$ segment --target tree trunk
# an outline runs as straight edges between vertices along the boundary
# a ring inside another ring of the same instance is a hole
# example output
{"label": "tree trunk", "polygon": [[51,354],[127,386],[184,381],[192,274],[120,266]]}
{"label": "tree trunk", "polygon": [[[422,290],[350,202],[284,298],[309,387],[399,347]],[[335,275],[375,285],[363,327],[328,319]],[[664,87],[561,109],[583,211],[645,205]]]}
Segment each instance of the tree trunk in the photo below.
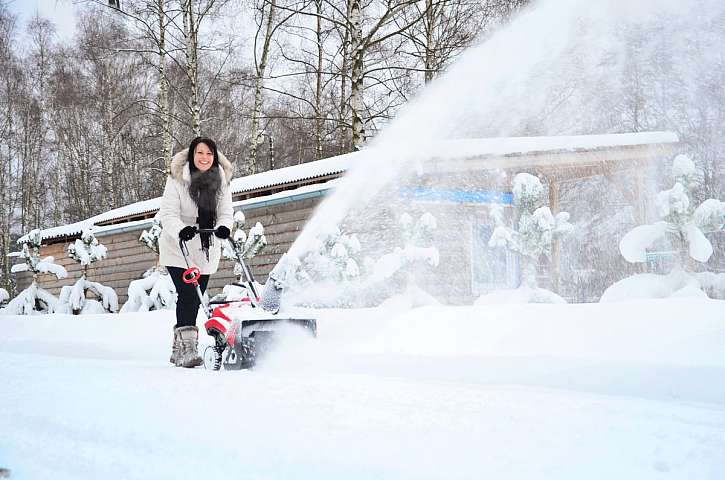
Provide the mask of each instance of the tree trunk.
{"label": "tree trunk", "polygon": [[191,88],[190,111],[192,119],[192,131],[195,136],[201,136],[200,117],[199,90],[198,79],[198,33],[194,18],[193,7],[194,0],[184,0],[183,17],[184,34],[186,43],[186,51],[187,73]]}
{"label": "tree trunk", "polygon": [[250,148],[248,160],[248,173],[253,174],[257,172],[257,157],[259,141],[259,122],[262,112],[264,77],[267,65],[272,35],[274,31],[274,19],[276,11],[276,0],[268,0],[269,6],[269,13],[267,19],[263,45],[260,60],[257,66],[256,73],[254,103],[250,133]]}
{"label": "tree trunk", "polygon": [[425,64],[425,70],[424,79],[426,85],[433,80],[435,65],[435,55],[434,34],[436,18],[436,12],[434,11],[433,0],[426,0],[426,20],[424,26],[426,35]]}
{"label": "tree trunk", "polygon": [[322,132],[323,126],[321,102],[322,104],[322,87],[323,51],[322,28],[322,0],[315,0],[317,17],[316,28],[317,54],[316,88],[315,101],[315,144],[316,160],[322,159]]}
{"label": "tree trunk", "polygon": [[172,142],[170,109],[169,104],[169,83],[166,71],[166,51],[165,0],[157,0],[157,5],[159,21],[158,63],[159,81],[159,103],[161,112],[162,126],[162,140],[161,157],[164,163],[164,176],[169,173],[173,146]]}
{"label": "tree trunk", "polygon": [[365,130],[363,118],[364,110],[363,94],[364,80],[363,69],[364,71],[364,53],[362,33],[362,9],[361,0],[351,0],[350,16],[352,48],[351,57],[352,61],[351,70],[351,98],[350,102],[352,113],[352,149],[356,151],[361,149],[365,141]]}
{"label": "tree trunk", "polygon": [[[349,99],[347,95],[347,84],[350,61],[350,28],[345,28],[342,40],[342,61],[341,70],[340,103],[338,124],[340,133],[340,149],[339,153],[346,153],[349,151],[348,146],[348,129],[346,126],[348,123],[348,113],[347,111]],[[347,2],[346,21],[349,26],[351,2]]]}

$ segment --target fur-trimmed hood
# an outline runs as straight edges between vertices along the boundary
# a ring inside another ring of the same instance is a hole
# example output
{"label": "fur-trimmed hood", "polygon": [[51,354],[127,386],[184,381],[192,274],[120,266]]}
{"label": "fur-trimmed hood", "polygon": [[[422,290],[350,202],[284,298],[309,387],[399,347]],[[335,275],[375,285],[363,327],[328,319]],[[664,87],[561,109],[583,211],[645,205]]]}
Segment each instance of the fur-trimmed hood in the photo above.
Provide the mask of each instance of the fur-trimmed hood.
{"label": "fur-trimmed hood", "polygon": [[[191,176],[188,161],[188,148],[177,152],[173,157],[170,166],[170,176],[176,180],[187,184],[187,185],[191,183]],[[219,167],[221,167],[219,170],[223,184],[228,185],[231,181],[233,173],[233,167],[230,161],[219,151],[217,151]]]}

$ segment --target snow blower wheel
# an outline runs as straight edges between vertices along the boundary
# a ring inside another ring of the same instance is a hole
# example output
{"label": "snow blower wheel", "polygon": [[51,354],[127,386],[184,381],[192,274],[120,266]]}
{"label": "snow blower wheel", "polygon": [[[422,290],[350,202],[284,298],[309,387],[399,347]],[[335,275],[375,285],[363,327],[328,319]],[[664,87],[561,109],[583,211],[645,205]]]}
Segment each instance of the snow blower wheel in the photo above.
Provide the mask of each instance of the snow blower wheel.
{"label": "snow blower wheel", "polygon": [[237,336],[234,340],[234,344],[229,346],[226,350],[226,354],[224,356],[223,365],[226,370],[237,370],[248,369],[254,367],[256,363],[256,352],[254,339],[247,337]]}
{"label": "snow blower wheel", "polygon": [[209,370],[219,371],[222,365],[223,353],[226,347],[226,341],[224,335],[216,329],[211,328],[206,330],[208,334],[214,337],[215,341],[215,345],[206,347],[203,358],[204,362],[204,367]]}

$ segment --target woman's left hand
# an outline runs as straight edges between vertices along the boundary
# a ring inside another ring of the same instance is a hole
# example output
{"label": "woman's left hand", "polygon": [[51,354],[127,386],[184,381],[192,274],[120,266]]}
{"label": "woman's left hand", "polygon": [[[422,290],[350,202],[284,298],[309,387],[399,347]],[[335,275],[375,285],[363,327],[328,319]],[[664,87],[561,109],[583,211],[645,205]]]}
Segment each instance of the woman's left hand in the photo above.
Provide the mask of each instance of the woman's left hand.
{"label": "woman's left hand", "polygon": [[226,226],[222,225],[218,227],[217,227],[214,233],[215,236],[221,239],[228,239],[230,235],[230,230]]}

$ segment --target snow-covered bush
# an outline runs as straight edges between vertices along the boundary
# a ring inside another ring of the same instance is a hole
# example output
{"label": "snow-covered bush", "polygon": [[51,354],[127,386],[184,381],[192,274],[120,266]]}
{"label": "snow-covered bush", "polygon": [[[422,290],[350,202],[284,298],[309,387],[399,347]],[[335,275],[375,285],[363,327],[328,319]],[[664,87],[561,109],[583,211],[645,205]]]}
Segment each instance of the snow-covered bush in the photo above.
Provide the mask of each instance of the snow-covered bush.
{"label": "snow-covered bush", "polygon": [[[694,273],[694,261],[704,263],[708,261],[713,252],[712,244],[705,235],[723,230],[725,223],[725,202],[715,199],[708,199],[695,208],[691,198],[691,190],[697,187],[701,181],[701,176],[693,161],[687,155],[681,154],[675,157],[672,168],[672,176],[675,184],[671,189],[660,192],[656,198],[656,208],[660,220],[652,224],[636,226],[620,240],[619,249],[624,258],[631,263],[647,262],[647,251],[655,245],[666,244],[676,252],[675,259],[676,264],[669,275],[657,275],[653,274],[635,275],[636,279],[626,279],[616,283],[605,291],[600,301],[604,302],[630,298],[659,298],[694,293],[693,285],[697,285],[697,296],[704,295],[703,288],[718,296],[723,289],[720,277],[714,274],[702,275],[707,272]],[[679,288],[673,288],[683,284],[684,292]],[[686,276],[689,281],[680,281]],[[633,288],[635,284],[640,288]]]}
{"label": "snow-covered bush", "polygon": [[375,260],[365,258],[361,285],[365,294],[362,298],[365,305],[373,305],[383,299],[383,305],[399,308],[410,308],[441,303],[436,298],[418,286],[418,276],[438,266],[440,257],[439,251],[434,242],[434,232],[437,228],[437,219],[428,212],[424,212],[416,219],[405,211],[399,216],[400,234],[400,244],[394,247],[392,251],[384,254]]}
{"label": "snow-covered bush", "polygon": [[687,156],[681,154],[674,159],[672,173],[675,183],[671,189],[660,192],[656,199],[657,212],[661,220],[649,225],[643,225],[636,227],[625,235],[620,242],[620,250],[625,259],[631,263],[645,262],[647,249],[657,242],[663,240],[667,241],[678,251],[679,268],[687,269],[691,258],[702,263],[707,262],[713,252],[713,246],[704,234],[721,231],[725,223],[725,203],[716,199],[707,199],[696,208],[692,204],[690,191],[700,183],[698,172],[693,161]]}
{"label": "snow-covered bush", "polygon": [[54,274],[58,279],[67,278],[67,271],[61,266],[56,264],[54,259],[51,255],[41,259],[40,254],[42,240],[40,230],[36,229],[20,239],[18,243],[22,246],[21,251],[9,253],[9,257],[23,258],[24,263],[15,264],[11,269],[11,273],[30,272],[34,273],[31,285],[21,292],[2,309],[0,309],[0,314],[27,315],[37,313],[49,313],[53,311],[59,301],[56,297],[38,286],[37,279],[39,274]]}
{"label": "snow-covered bush", "polygon": [[[121,313],[168,309],[175,309],[177,295],[173,282],[166,271],[156,263],[146,271],[141,279],[131,281],[127,292],[128,298],[120,310]],[[142,231],[138,241],[158,255],[159,253],[158,241],[162,233],[162,226],[158,218],[154,218],[151,229]]]}
{"label": "snow-covered bush", "polygon": [[[414,222],[412,217],[407,213],[403,213],[400,217],[400,222],[403,234],[402,239],[402,247],[395,247],[393,251],[382,256],[373,264],[372,275],[375,280],[385,281],[404,282],[403,288],[413,284],[410,267],[415,264],[424,263],[432,267],[437,267],[440,259],[438,248],[433,245],[433,232],[438,226],[435,217],[426,211]],[[405,272],[404,278],[395,278],[398,272]]]}
{"label": "snow-covered bush", "polygon": [[358,282],[361,273],[359,255],[362,248],[356,234],[348,234],[335,226],[320,233],[305,252],[295,259],[287,258],[289,263],[285,277],[292,301],[299,305],[321,307],[343,307],[352,305],[352,295],[359,290]]}
{"label": "snow-covered bush", "polygon": [[[55,310],[56,313],[89,314],[112,312],[118,312],[118,300],[116,292],[111,288],[98,283],[87,280],[87,272],[89,265],[106,257],[107,253],[106,247],[98,242],[91,228],[83,231],[80,239],[69,245],[67,249],[70,258],[80,263],[83,267],[83,274],[74,285],[62,287],[58,304]],[[89,291],[100,300],[85,298]]]}
{"label": "snow-covered bush", "polygon": [[[10,297],[10,295],[6,289],[0,287],[0,307],[2,306],[9,301]],[[2,274],[0,271],[0,281],[2,278]]]}
{"label": "snow-covered bush", "polygon": [[141,235],[139,241],[151,250],[158,255],[159,253],[159,247],[158,243],[162,233],[162,227],[161,223],[159,219],[155,217],[152,224],[151,228],[148,230],[143,230]]}
{"label": "snow-covered bush", "polygon": [[321,281],[345,282],[359,277],[360,271],[358,255],[361,250],[361,244],[355,234],[346,234],[336,227],[320,235],[302,258],[298,267],[295,272],[297,279],[304,283],[310,281],[314,282]]}
{"label": "snow-covered bush", "polygon": [[154,310],[171,309],[175,308],[177,295],[173,282],[168,274],[154,269],[150,269],[144,274],[144,278],[136,280],[130,282],[128,289],[128,299],[121,309],[120,313],[133,312],[142,312]]}
{"label": "snow-covered bush", "polygon": [[[515,229],[506,225],[501,207],[492,209],[492,216],[496,226],[489,240],[489,247],[505,248],[519,256],[522,270],[522,283],[518,292],[511,292],[510,301],[537,303],[560,303],[565,301],[553,292],[538,287],[537,276],[537,267],[542,256],[551,258],[553,240],[573,232],[573,227],[569,222],[569,213],[561,212],[554,216],[549,207],[544,205],[545,189],[538,177],[527,173],[518,173],[514,179],[513,186],[513,207],[517,225]],[[505,291],[479,298],[476,303],[487,303],[495,299],[502,301],[507,296]]]}
{"label": "snow-covered bush", "polygon": [[246,220],[242,211],[237,211],[234,215],[234,220],[232,229],[229,240],[223,244],[223,253],[224,257],[235,262],[234,273],[240,277],[239,281],[242,282],[246,281],[241,262],[240,264],[239,258],[246,260],[250,259],[257,255],[267,244],[263,226],[258,222],[250,229],[248,235],[244,230]]}

